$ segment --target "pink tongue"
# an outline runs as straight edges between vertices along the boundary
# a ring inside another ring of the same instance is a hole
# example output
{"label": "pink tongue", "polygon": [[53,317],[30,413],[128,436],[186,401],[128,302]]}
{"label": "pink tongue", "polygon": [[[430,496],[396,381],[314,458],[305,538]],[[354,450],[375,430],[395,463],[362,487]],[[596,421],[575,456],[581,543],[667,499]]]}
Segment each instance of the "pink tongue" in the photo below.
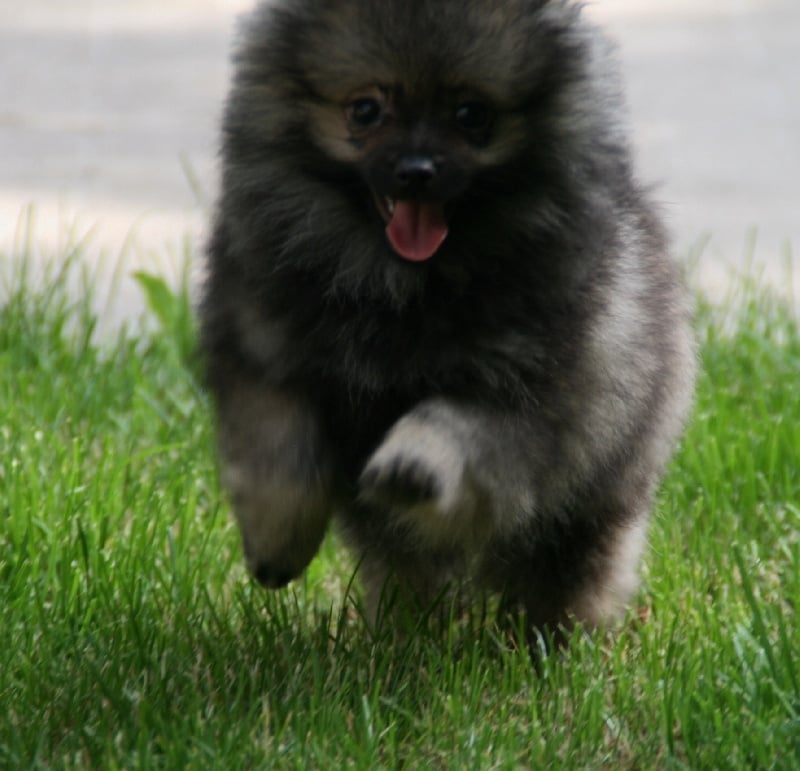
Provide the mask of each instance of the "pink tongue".
{"label": "pink tongue", "polygon": [[391,219],[386,229],[387,236],[394,250],[401,256],[409,261],[420,262],[429,259],[437,250],[448,234],[447,226],[441,204],[397,200]]}

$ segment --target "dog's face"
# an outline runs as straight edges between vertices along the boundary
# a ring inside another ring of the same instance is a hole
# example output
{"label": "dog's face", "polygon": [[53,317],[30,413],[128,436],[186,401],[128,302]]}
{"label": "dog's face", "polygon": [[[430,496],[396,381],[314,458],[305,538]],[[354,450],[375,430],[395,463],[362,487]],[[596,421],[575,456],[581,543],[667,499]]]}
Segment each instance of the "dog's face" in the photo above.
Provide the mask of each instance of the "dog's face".
{"label": "dog's face", "polygon": [[314,138],[329,156],[356,169],[369,191],[369,204],[384,226],[389,243],[398,256],[413,262],[425,261],[436,253],[448,234],[448,220],[462,195],[468,190],[476,175],[486,164],[487,148],[491,145],[498,110],[489,97],[468,88],[451,89],[441,88],[438,93],[419,95],[399,81],[388,83],[366,83],[348,92],[333,96],[312,110],[312,129]]}
{"label": "dog's face", "polygon": [[436,4],[410,1],[403,3],[350,0],[331,4],[313,3],[316,23],[304,27],[295,73],[299,71],[304,90],[298,92],[310,138],[330,160],[354,170],[368,192],[363,203],[370,208],[376,225],[382,225],[394,253],[411,262],[424,262],[436,254],[447,237],[451,220],[468,197],[480,194],[482,185],[492,186],[492,175],[505,177],[531,138],[531,104],[538,99],[546,103],[555,53],[551,42],[558,24],[535,10],[546,3],[510,1],[500,5],[466,0]]}
{"label": "dog's face", "polygon": [[602,141],[581,100],[582,51],[577,7],[561,0],[437,0],[300,0],[272,2],[248,28],[226,121],[226,162],[235,181],[228,192],[238,216],[251,216],[250,224],[235,231],[257,233],[251,264],[257,267],[267,246],[275,264],[304,268],[329,285],[331,293],[375,297],[401,305],[420,295],[430,274],[460,282],[518,259],[518,244],[539,228],[557,227],[564,204],[565,177],[581,166],[578,143]]}

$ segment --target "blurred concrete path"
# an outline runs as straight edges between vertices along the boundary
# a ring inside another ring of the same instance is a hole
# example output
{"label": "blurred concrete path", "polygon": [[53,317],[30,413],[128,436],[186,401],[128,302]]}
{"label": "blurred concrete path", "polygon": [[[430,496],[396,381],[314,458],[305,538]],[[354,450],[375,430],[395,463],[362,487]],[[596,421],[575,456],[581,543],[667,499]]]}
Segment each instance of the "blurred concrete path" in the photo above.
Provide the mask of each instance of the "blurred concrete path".
{"label": "blurred concrete path", "polygon": [[[108,326],[141,313],[141,295],[128,274],[139,268],[176,277],[186,249],[201,243],[208,197],[213,197],[217,124],[229,74],[228,57],[237,14],[250,5],[248,0],[28,0],[23,3],[0,0],[0,261],[31,247],[30,274],[42,274],[42,262],[60,254],[73,242],[83,240],[98,289],[98,308],[103,311],[110,286],[120,274],[123,279],[110,295]],[[28,212],[34,215],[29,229]]]}
{"label": "blurred concrete path", "polygon": [[[101,279],[115,268],[176,271],[187,239],[194,246],[202,240],[206,207],[213,196],[217,124],[229,74],[228,56],[237,14],[250,7],[250,0],[0,0],[0,261],[29,241],[22,226],[27,205],[34,206],[32,270],[39,270],[38,259],[53,255],[68,241],[87,236],[86,250]],[[800,293],[800,264],[788,284],[782,257],[791,242],[800,251],[800,16],[799,0],[596,0],[587,11],[605,25],[620,44],[642,178],[656,183],[682,256],[709,237],[701,257],[698,282],[718,295],[730,275],[729,264],[742,266],[751,230],[756,227],[755,266],[781,287]],[[140,294],[130,282],[122,281],[110,310],[116,319],[138,314]]]}
{"label": "blurred concrete path", "polygon": [[[720,298],[730,281],[731,269],[760,273],[777,288],[800,298],[800,31],[800,0],[594,0],[591,11],[619,41],[641,177],[654,183],[673,232],[678,253],[684,256],[704,243],[697,282]],[[794,275],[789,276],[786,256],[794,249]]]}

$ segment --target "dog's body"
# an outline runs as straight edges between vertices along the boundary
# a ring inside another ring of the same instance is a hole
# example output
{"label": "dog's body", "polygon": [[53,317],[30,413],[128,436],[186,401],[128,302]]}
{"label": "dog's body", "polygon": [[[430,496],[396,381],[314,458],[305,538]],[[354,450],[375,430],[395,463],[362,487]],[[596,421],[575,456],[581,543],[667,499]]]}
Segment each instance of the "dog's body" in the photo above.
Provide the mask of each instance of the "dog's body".
{"label": "dog's body", "polygon": [[373,611],[390,576],[415,603],[431,600],[449,580],[503,595],[537,625],[562,623],[573,617],[593,624],[618,615],[634,587],[655,489],[690,404],[694,361],[685,293],[648,200],[632,179],[614,74],[604,43],[571,3],[558,0],[294,0],[257,11],[246,28],[224,125],[223,180],[202,307],[203,344],[218,415],[223,474],[234,504],[249,568],[266,586],[279,586],[299,575],[315,554],[334,512],[361,559]]}

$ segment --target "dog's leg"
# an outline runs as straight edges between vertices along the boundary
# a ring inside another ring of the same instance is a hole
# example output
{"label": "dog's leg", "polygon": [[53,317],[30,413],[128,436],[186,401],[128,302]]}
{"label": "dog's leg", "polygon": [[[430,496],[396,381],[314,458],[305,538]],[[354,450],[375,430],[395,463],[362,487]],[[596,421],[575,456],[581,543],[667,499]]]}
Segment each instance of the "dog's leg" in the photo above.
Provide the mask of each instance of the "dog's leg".
{"label": "dog's leg", "polygon": [[230,493],[241,533],[248,569],[263,585],[273,588],[283,586],[302,572],[318,550],[330,518],[329,477],[316,418],[304,405],[295,399],[256,383],[239,380],[229,386],[219,407],[219,437],[223,482]]}
{"label": "dog's leg", "polygon": [[[477,574],[487,588],[508,592],[511,603],[526,610],[535,626],[566,624],[570,618],[598,626],[619,616],[637,585],[637,569],[644,543],[653,486],[650,463],[610,466],[607,474],[590,473],[599,465],[594,457],[576,453],[555,455],[551,448],[559,446],[530,416],[503,414],[437,399],[421,404],[396,423],[368,461],[360,479],[362,501],[388,516],[387,533],[394,527],[408,545],[425,555],[454,554],[461,559],[467,575]],[[390,567],[396,562],[389,539],[373,540],[376,559],[383,555]],[[411,589],[417,594],[420,581],[410,574]],[[578,498],[573,491],[583,489]]]}
{"label": "dog's leg", "polygon": [[513,530],[517,522],[531,515],[534,504],[532,487],[532,445],[522,446],[519,442],[519,427],[513,419],[437,399],[421,404],[397,422],[368,461],[360,479],[361,501],[385,510],[424,549],[433,551],[461,548],[471,551],[494,535]]}

